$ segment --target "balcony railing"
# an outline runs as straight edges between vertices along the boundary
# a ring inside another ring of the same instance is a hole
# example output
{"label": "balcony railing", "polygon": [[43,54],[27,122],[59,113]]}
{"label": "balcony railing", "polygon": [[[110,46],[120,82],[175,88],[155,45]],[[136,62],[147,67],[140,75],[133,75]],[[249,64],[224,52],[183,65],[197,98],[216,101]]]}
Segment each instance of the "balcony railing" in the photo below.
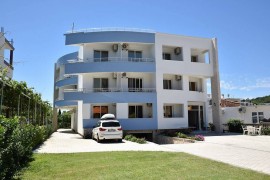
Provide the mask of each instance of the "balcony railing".
{"label": "balcony railing", "polygon": [[150,29],[146,29],[132,28],[116,27],[107,27],[105,28],[90,28],[75,30],[67,31],[67,34],[75,33],[84,32],[84,33],[91,32],[95,32],[112,31],[125,31],[138,32],[155,33],[155,31]]}
{"label": "balcony railing", "polygon": [[90,93],[107,92],[147,92],[152,93],[150,92],[154,92],[157,90],[154,88],[94,88],[90,89],[83,88],[79,89],[65,89],[64,92],[75,92]]}
{"label": "balcony railing", "polygon": [[137,58],[121,57],[105,57],[101,58],[95,58],[79,59],[81,58],[76,59],[72,59],[67,61],[69,63],[79,63],[77,62],[86,63],[103,62],[152,62],[150,63],[155,62],[155,59],[153,58]]}

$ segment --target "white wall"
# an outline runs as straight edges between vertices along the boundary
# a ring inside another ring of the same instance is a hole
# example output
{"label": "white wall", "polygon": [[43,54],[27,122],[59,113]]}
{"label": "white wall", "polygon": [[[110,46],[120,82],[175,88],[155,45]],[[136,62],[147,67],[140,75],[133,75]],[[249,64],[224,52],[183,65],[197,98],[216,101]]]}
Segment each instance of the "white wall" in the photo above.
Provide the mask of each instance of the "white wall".
{"label": "white wall", "polygon": [[[155,51],[156,53],[156,70],[157,68],[156,77],[157,97],[158,129],[169,129],[183,127],[188,127],[188,102],[193,102],[200,103],[204,105],[207,101],[206,83],[206,79],[213,76],[213,65],[210,60],[210,64],[202,63],[191,63],[191,49],[202,49],[209,50],[210,54],[212,54],[212,43],[211,39],[203,38],[198,38],[183,36],[165,34],[157,33],[155,41],[156,43]],[[178,74],[182,75],[182,80],[183,90],[163,90],[163,82],[164,74]],[[163,118],[163,104],[183,104],[183,118]],[[166,47],[182,47],[182,51],[183,61],[163,60],[162,55],[163,50],[165,51],[169,51],[174,55],[173,48],[169,49]],[[204,92],[193,92],[189,91],[189,80],[191,79],[198,82],[200,87],[199,90]],[[208,116],[208,113],[205,113],[205,116]]]}
{"label": "white wall", "polygon": [[119,119],[127,119],[128,117],[128,103],[117,103],[116,108],[116,117]]}
{"label": "white wall", "polygon": [[[246,108],[246,112],[245,113],[241,112],[240,114],[239,109],[241,107],[230,107],[222,108],[221,118],[222,124],[226,124],[227,123],[229,119],[239,119],[244,121],[244,123],[248,123],[246,124],[252,123],[252,112],[263,112],[264,114],[264,118],[269,119],[270,117],[270,106],[263,105],[259,105],[257,106],[248,106],[244,108]],[[212,117],[212,109],[210,105],[208,109],[209,117],[209,122],[213,122]]]}

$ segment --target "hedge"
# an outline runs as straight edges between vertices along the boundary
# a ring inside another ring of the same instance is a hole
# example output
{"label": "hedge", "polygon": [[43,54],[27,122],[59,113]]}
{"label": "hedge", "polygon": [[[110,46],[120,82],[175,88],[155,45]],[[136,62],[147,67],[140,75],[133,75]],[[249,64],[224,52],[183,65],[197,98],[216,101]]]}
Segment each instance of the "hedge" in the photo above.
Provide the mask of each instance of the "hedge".
{"label": "hedge", "polygon": [[48,138],[52,132],[51,126],[35,126],[31,124],[27,124],[22,121],[17,117],[11,119],[0,116],[0,179],[12,179],[14,176],[21,168],[25,167],[32,157],[32,150]]}

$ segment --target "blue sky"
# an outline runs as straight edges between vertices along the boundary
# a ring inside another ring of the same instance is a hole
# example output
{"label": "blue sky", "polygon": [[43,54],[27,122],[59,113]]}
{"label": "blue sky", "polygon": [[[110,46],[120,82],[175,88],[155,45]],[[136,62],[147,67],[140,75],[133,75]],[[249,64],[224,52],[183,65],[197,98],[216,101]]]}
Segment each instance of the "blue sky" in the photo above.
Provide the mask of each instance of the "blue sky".
{"label": "blue sky", "polygon": [[71,29],[73,21],[75,24],[75,29],[98,27],[127,27],[153,29],[158,32],[204,37],[217,37],[218,39],[221,88],[221,93],[232,97],[249,98],[270,95],[270,60],[269,56],[270,48],[270,13],[269,9],[270,5],[270,0],[228,0],[224,1],[212,0],[196,0],[192,1],[188,0],[139,0],[135,1],[129,0],[108,0],[104,1],[96,0],[48,0],[44,1],[38,0],[3,0],[1,4],[0,26],[5,27],[8,39],[13,38],[15,43],[14,45],[16,49],[14,53],[15,64],[14,79],[20,81],[26,81],[30,87],[34,87],[36,91],[42,93],[43,99],[48,100],[52,102],[53,96],[53,72],[54,64],[59,57],[67,53],[76,51],[77,48],[64,45],[64,33]]}

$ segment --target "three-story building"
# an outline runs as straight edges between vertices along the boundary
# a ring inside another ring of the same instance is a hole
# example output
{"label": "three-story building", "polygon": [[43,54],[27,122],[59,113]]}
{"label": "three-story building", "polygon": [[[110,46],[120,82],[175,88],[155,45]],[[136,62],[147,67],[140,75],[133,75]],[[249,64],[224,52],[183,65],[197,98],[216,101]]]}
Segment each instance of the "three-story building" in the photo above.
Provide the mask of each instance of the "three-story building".
{"label": "three-story building", "polygon": [[72,129],[85,136],[86,131],[92,128],[100,117],[104,114],[109,113],[115,114],[117,118],[120,122],[124,130],[150,133],[166,129],[178,129],[190,127],[194,129],[201,130],[205,129],[208,125],[207,96],[207,79],[215,77],[215,69],[218,65],[212,62],[217,62],[217,50],[215,44],[216,39],[202,38],[160,33],[147,30],[123,29],[89,29],[87,30],[69,32],[65,34],[66,41],[66,45],[78,46],[78,52],[71,53],[60,57],[55,65],[54,101],[55,113],[57,108],[72,110]]}

